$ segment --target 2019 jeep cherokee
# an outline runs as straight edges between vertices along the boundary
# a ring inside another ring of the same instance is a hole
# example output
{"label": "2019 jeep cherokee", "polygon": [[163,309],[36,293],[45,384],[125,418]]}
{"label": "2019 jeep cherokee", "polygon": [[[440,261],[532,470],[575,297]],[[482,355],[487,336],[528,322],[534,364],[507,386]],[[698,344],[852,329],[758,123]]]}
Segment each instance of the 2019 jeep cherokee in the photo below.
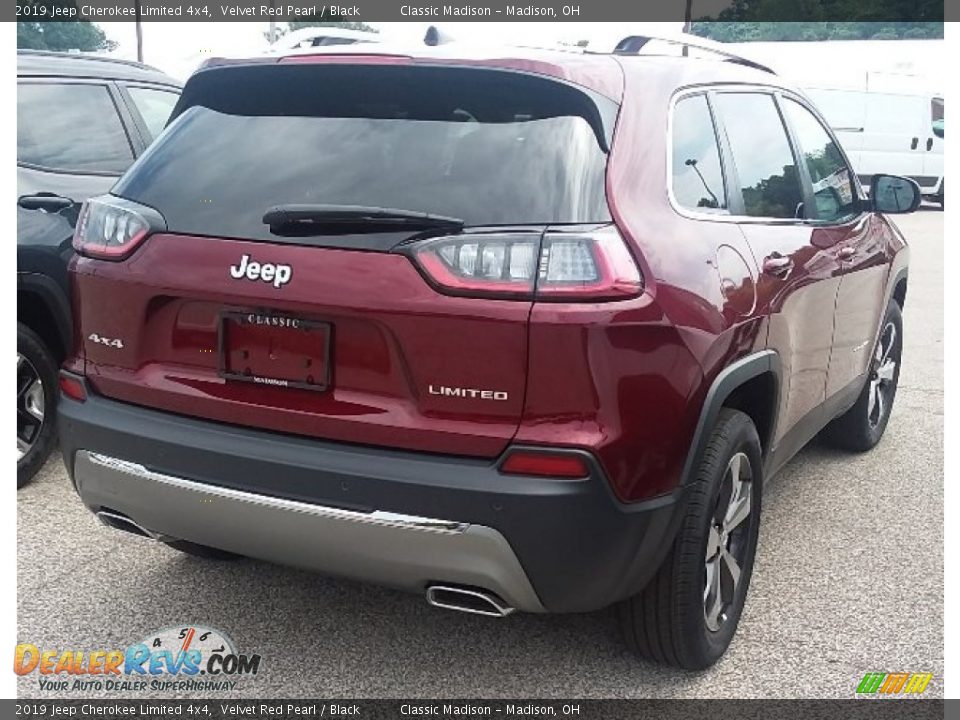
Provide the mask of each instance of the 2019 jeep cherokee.
{"label": "2019 jeep cherokee", "polygon": [[627,45],[608,55],[510,49],[479,56],[450,45],[404,53],[382,45],[359,53],[344,49],[209,66],[189,79],[168,130],[107,195],[87,202],[78,225],[72,272],[79,340],[61,375],[63,455],[81,498],[106,524],[198,553],[237,553],[420,591],[435,605],[484,614],[590,611],[617,604],[628,644],[647,657],[688,668],[705,668],[725,652],[741,614],[756,549],[762,484],[820,430],[840,445],[864,451],[878,442],[888,420],[899,372],[908,251],[898,229],[876,210],[910,211],[920,200],[910,180],[879,175],[867,200],[835,139],[807,100],[768,72],[734,62],[633,54]]}

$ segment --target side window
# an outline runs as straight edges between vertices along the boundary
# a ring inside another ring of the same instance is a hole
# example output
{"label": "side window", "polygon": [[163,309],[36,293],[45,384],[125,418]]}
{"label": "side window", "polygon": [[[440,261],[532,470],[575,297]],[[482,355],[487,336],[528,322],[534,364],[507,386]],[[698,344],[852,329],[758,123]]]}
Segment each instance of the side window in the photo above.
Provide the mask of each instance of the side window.
{"label": "side window", "polygon": [[133,162],[133,152],[117,110],[106,86],[95,84],[22,83],[18,86],[17,101],[17,160],[21,162],[58,170],[78,172],[99,172],[120,174]]}
{"label": "side window", "polygon": [[777,218],[804,218],[803,197],[797,167],[782,121],[772,96],[767,93],[718,93],[717,103],[729,141],[742,193],[745,214],[749,216]]}
{"label": "side window", "polygon": [[140,87],[127,87],[127,90],[145,123],[152,139],[156,138],[163,129],[180,95],[174,92],[152,88]]}
{"label": "side window", "polygon": [[672,190],[677,203],[682,207],[703,210],[721,210],[727,207],[725,189],[720,158],[720,153],[711,112],[705,95],[696,95],[680,99],[675,106],[673,116],[672,143]]}
{"label": "side window", "polygon": [[802,156],[811,177],[815,208],[811,216],[816,220],[832,221],[853,215],[857,210],[856,194],[851,171],[836,144],[815,116],[798,102],[784,98],[783,108],[796,136]]}
{"label": "side window", "polygon": [[932,130],[933,134],[940,138],[944,138],[944,102],[943,98],[933,98],[931,101],[931,116]]}

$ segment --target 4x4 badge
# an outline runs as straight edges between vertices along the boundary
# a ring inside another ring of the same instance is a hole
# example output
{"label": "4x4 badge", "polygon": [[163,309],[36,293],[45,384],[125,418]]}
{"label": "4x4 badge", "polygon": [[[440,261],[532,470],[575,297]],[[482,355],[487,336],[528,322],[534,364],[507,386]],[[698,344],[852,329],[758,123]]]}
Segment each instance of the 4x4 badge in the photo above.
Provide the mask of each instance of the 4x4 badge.
{"label": "4x4 badge", "polygon": [[272,283],[274,287],[279,288],[289,282],[292,277],[292,269],[290,265],[255,262],[251,260],[249,254],[244,254],[238,264],[230,267],[230,275],[235,279],[259,280],[268,283]]}

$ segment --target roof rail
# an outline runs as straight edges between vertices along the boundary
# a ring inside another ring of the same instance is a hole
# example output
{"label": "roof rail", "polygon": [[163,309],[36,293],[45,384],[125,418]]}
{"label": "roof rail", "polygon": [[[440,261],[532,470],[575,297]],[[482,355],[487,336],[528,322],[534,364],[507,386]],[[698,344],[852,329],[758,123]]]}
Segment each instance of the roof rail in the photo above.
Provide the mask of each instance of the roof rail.
{"label": "roof rail", "polygon": [[76,59],[97,62],[111,63],[134,67],[155,72],[163,72],[156,68],[141,62],[112,56],[79,51],[54,51],[31,49],[17,49],[17,56],[30,56],[39,57]]}
{"label": "roof rail", "polygon": [[773,74],[777,73],[768,66],[742,56],[730,50],[720,43],[688,34],[681,35],[633,35],[625,37],[618,42],[614,50],[614,54],[629,55],[638,55],[652,41],[661,42],[672,45],[692,48],[717,55],[728,61]]}

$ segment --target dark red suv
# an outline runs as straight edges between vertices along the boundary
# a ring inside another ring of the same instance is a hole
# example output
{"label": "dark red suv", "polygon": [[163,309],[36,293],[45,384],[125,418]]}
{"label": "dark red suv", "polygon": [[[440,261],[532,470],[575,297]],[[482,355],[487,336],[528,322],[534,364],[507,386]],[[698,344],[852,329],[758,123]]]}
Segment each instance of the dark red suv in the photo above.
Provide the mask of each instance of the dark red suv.
{"label": "dark red suv", "polygon": [[251,556],[422,592],[436,606],[483,614],[592,611],[618,603],[628,644],[647,657],[688,668],[704,668],[723,654],[738,624],[755,554],[762,484],[820,430],[841,446],[863,451],[878,443],[887,422],[898,379],[908,255],[901,233],[878,211],[907,212],[919,203],[918,187],[907,179],[877,175],[868,201],[833,135],[806,98],[748,62],[637,53],[644,39],[630,38],[613,54],[507,49],[480,56],[449,45],[403,53],[382,45],[210,65],[190,78],[165,132],[107,195],[87,202],[75,236],[76,347],[61,376],[62,453],[83,502],[107,524],[198,554]]}

